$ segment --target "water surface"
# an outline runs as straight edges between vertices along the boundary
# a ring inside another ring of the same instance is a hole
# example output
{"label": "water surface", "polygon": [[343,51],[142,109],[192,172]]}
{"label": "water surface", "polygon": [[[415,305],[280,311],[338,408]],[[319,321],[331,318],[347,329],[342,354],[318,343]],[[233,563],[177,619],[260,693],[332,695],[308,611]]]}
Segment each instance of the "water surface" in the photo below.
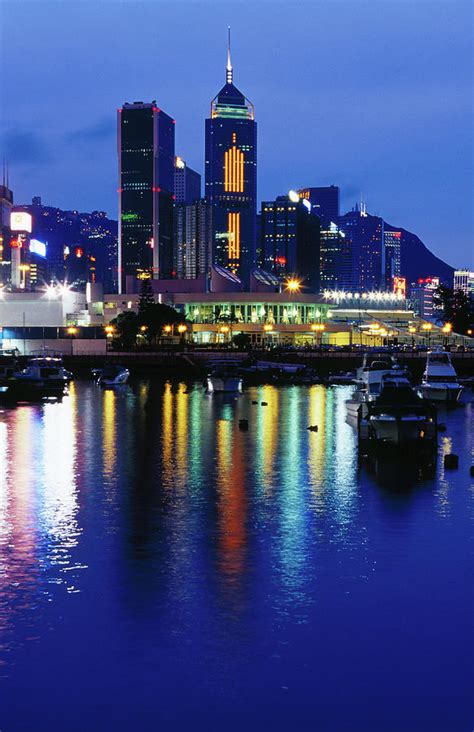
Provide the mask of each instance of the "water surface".
{"label": "water surface", "polygon": [[[0,730],[60,730],[251,729],[386,732],[469,732],[473,727],[473,587],[474,485],[468,473],[473,460],[473,404],[467,404],[443,417],[448,429],[441,436],[436,477],[422,480],[399,464],[381,465],[376,473],[358,465],[355,433],[345,420],[345,403],[351,387],[254,387],[237,399],[205,395],[200,386],[143,379],[120,391],[102,391],[88,382],[76,382],[62,403],[0,410]],[[441,455],[454,450],[461,456],[458,471],[444,471]],[[249,431],[239,431],[238,419],[249,419]],[[316,423],[318,433],[305,429]]]}

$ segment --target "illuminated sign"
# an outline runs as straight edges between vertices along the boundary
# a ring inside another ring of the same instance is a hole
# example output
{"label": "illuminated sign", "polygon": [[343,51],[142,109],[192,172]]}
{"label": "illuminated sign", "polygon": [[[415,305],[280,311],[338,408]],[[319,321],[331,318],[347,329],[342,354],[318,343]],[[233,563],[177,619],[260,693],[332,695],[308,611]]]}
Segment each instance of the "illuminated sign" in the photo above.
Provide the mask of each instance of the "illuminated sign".
{"label": "illuminated sign", "polygon": [[10,229],[13,231],[27,232],[30,233],[32,232],[32,218],[30,214],[25,212],[12,212],[10,215]]}
{"label": "illuminated sign", "polygon": [[405,298],[406,294],[406,278],[402,277],[396,276],[393,279],[393,291],[396,295],[400,295]]}
{"label": "illuminated sign", "polygon": [[31,239],[29,246],[29,251],[42,257],[46,257],[46,244],[36,239]]}
{"label": "illuminated sign", "polygon": [[132,213],[123,213],[121,219],[122,217],[122,221],[134,221],[138,220],[139,217],[138,214]]}
{"label": "illuminated sign", "polygon": [[17,249],[21,249],[22,247],[22,241],[20,237],[19,237],[16,239],[11,240],[10,244],[11,248]]}

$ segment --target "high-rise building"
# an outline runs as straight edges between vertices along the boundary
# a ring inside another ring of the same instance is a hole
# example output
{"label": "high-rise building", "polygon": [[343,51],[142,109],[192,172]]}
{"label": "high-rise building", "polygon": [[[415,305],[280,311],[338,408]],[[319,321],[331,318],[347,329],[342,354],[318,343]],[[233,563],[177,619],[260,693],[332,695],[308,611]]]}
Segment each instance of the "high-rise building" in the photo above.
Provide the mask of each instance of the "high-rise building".
{"label": "high-rise building", "polygon": [[10,251],[10,216],[13,204],[13,193],[9,188],[4,168],[3,177],[3,183],[0,187],[0,284],[6,284],[10,276],[10,264],[11,260]]}
{"label": "high-rise building", "polygon": [[395,279],[401,276],[401,232],[397,231],[387,230],[382,220],[383,234],[382,265],[385,276],[385,289],[392,292]]}
{"label": "high-rise building", "polygon": [[211,117],[206,119],[205,138],[205,196],[212,208],[212,256],[214,262],[230,270],[242,279],[244,286],[248,285],[251,270],[255,260],[256,228],[256,180],[257,164],[256,160],[257,130],[253,105],[234,85],[229,42],[226,72],[226,83],[211,103]]}
{"label": "high-rise building", "polygon": [[211,244],[212,240],[211,208],[205,199],[200,199],[189,205],[183,204],[177,204],[175,210],[176,271],[178,279],[194,279],[203,274],[209,274],[212,258]]}
{"label": "high-rise building", "polygon": [[321,221],[322,225],[327,228],[331,221],[335,222],[339,216],[340,208],[340,192],[339,187],[333,185],[322,187],[310,187],[299,189],[298,192],[300,198],[308,200],[311,204],[313,212],[317,214]]}
{"label": "high-rise building", "polygon": [[304,288],[309,292],[316,292],[319,288],[319,260],[320,254],[319,229],[320,225],[319,218],[311,212],[311,205],[304,199],[300,200],[297,193],[292,191],[286,196],[279,196],[273,201],[263,202],[261,212],[261,266],[283,280],[288,277],[294,276],[300,279]]}
{"label": "high-rise building", "polygon": [[350,289],[359,292],[379,291],[385,289],[384,237],[384,223],[381,218],[373,216],[367,214],[364,208],[360,210],[357,205],[353,210],[340,217],[336,223],[350,241],[351,263],[351,280]]}
{"label": "high-rise building", "polygon": [[321,229],[320,234],[320,287],[321,291],[328,290],[349,290],[352,282],[350,241],[333,221],[329,225]]}
{"label": "high-rise building", "polygon": [[177,156],[175,159],[174,188],[175,198],[176,204],[185,204],[190,205],[201,198],[201,175],[188,166],[182,158]]}
{"label": "high-rise building", "polygon": [[154,279],[173,277],[173,220],[175,153],[175,125],[173,119],[156,106],[154,101],[150,103],[137,102],[124,104],[118,111],[119,198],[119,292],[125,291],[127,276],[136,277],[146,273]]}
{"label": "high-rise building", "polygon": [[454,291],[461,290],[469,297],[474,300],[474,272],[467,269],[461,270],[455,270],[453,278],[453,287]]}

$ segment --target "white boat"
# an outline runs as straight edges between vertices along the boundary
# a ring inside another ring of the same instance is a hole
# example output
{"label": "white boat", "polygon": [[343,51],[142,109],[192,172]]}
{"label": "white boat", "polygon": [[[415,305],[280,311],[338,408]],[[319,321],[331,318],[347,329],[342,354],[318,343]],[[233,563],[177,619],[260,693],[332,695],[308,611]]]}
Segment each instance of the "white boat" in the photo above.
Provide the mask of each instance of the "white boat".
{"label": "white boat", "polygon": [[61,356],[40,355],[29,358],[25,368],[15,371],[9,385],[7,395],[20,400],[25,400],[50,396],[57,397],[64,394],[68,384],[72,377],[71,373],[64,368]]}
{"label": "white boat", "polygon": [[433,408],[418,396],[403,373],[395,371],[383,376],[379,398],[366,405],[365,410],[362,406],[359,413],[359,438],[377,449],[384,447],[397,448],[415,446],[422,448],[426,446],[433,448],[436,442],[436,416]]}
{"label": "white boat", "polygon": [[450,354],[440,350],[434,350],[428,353],[426,367],[422,379],[419,391],[422,397],[431,401],[451,403],[455,403],[458,400],[463,388],[460,384],[455,370],[452,364]]}
{"label": "white boat", "polygon": [[348,417],[357,418],[361,404],[376,400],[380,394],[382,379],[388,374],[395,372],[405,375],[404,370],[400,368],[394,358],[385,354],[374,354],[366,353],[364,356],[362,366],[357,369],[355,381],[358,387],[352,399],[346,400],[346,406]]}
{"label": "white boat", "polygon": [[119,365],[108,365],[97,374],[97,383],[102,386],[115,386],[127,383],[130,373],[128,369]]}
{"label": "white boat", "polygon": [[241,393],[243,381],[240,372],[236,367],[235,363],[223,361],[219,363],[211,364],[211,370],[208,375],[206,381],[206,388],[208,393],[220,392],[233,393]]}

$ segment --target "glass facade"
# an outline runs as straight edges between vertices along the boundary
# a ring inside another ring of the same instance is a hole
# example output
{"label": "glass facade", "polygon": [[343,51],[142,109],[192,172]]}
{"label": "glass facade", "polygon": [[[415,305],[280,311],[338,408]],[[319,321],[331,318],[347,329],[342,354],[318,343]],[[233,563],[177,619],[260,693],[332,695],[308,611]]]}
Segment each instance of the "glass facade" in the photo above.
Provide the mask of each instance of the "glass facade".
{"label": "glass facade", "polygon": [[125,290],[126,275],[136,276],[146,272],[156,279],[171,277],[173,270],[173,214],[174,192],[174,121],[152,103],[124,104],[118,115],[119,159],[119,260],[121,292]]}
{"label": "glass facade", "polygon": [[323,322],[327,319],[329,305],[318,303],[306,303],[286,301],[282,302],[271,302],[256,299],[252,302],[203,302],[185,303],[184,308],[186,319],[193,323],[203,323],[216,324],[221,323],[261,325],[265,324],[286,325],[294,324],[301,325]]}

